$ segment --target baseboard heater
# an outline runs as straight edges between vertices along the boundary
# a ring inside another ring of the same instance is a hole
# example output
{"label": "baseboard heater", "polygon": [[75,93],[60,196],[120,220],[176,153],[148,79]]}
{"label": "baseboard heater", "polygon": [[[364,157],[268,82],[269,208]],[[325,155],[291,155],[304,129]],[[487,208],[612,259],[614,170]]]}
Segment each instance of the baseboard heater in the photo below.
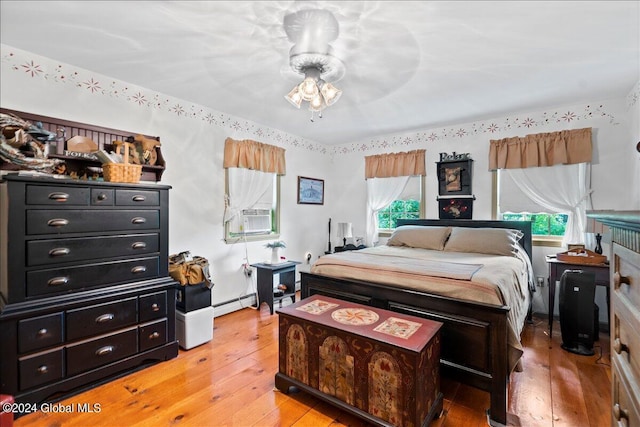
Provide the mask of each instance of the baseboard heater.
{"label": "baseboard heater", "polygon": [[238,298],[215,304],[213,306],[215,309],[215,317],[230,313],[251,306],[255,306],[256,301],[256,297],[255,293],[251,294],[248,294]]}

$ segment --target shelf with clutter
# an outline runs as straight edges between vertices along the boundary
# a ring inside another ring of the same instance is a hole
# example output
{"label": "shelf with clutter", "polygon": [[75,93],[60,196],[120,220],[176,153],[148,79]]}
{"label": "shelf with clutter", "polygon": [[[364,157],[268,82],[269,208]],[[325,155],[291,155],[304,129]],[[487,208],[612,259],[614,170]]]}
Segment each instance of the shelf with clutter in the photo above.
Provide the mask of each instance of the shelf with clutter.
{"label": "shelf with clutter", "polygon": [[159,182],[165,169],[165,161],[161,153],[160,138],[137,133],[103,127],[2,108],[0,108],[0,125],[2,129],[2,136],[0,142],[0,171],[17,171],[28,170],[84,180],[103,180],[103,164],[97,154],[101,151],[108,153],[116,152],[117,145],[126,144],[128,155],[125,163],[139,166],[141,170],[140,181]]}

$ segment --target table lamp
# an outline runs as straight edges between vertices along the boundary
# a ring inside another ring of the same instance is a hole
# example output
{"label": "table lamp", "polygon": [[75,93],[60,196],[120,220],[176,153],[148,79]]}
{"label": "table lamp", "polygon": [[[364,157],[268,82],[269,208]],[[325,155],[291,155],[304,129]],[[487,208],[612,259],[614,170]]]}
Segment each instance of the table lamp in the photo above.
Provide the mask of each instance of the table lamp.
{"label": "table lamp", "polygon": [[605,232],[607,227],[604,226],[604,224],[592,218],[587,218],[587,223],[585,232],[588,233],[595,234],[596,244],[594,252],[601,255],[603,251],[601,246],[602,236]]}
{"label": "table lamp", "polygon": [[337,232],[337,234],[338,238],[343,240],[343,247],[346,246],[346,242],[347,238],[351,238],[353,237],[352,230],[352,223],[348,223],[342,222],[343,223],[338,223]]}

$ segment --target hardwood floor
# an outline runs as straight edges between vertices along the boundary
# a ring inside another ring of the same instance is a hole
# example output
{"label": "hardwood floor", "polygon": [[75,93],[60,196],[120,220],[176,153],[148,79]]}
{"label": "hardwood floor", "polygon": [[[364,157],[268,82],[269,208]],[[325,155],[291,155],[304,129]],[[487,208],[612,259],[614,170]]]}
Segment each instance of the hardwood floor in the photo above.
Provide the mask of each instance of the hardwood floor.
{"label": "hardwood floor", "polygon": [[[275,390],[273,383],[278,364],[278,316],[269,314],[268,308],[264,303],[259,311],[249,308],[214,319],[214,336],[212,341],[187,351],[181,350],[177,358],[131,374],[59,402],[72,413],[37,412],[17,419],[14,427],[47,426],[242,426],[364,426],[360,420],[301,392],[287,395]],[[523,372],[512,373],[509,402],[509,426],[602,426],[610,424],[610,366],[608,333],[601,333],[595,348],[596,356],[579,356],[561,350],[560,326],[555,324],[553,338],[549,340],[546,320],[534,317],[534,323],[526,326],[522,337],[525,348]],[[443,378],[444,408],[442,416],[431,423],[430,427],[459,426],[487,426],[485,410],[489,404],[489,394]],[[100,412],[81,413],[77,410],[78,404],[99,404]]]}

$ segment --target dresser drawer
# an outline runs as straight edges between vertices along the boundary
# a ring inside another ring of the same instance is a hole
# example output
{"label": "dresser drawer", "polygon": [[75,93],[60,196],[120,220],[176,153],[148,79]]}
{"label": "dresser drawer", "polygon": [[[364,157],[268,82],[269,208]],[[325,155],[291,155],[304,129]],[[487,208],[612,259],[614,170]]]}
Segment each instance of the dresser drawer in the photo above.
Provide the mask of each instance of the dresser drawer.
{"label": "dresser drawer", "polygon": [[159,228],[160,214],[158,210],[27,210],[26,215],[26,221],[27,235],[52,234],[84,232],[125,231],[147,230]]}
{"label": "dresser drawer", "polygon": [[26,284],[26,297],[33,297],[63,293],[85,289],[154,278],[159,276],[159,262],[158,257],[148,257],[122,261],[103,263],[89,264],[77,267],[62,268],[31,271],[27,273]]}
{"label": "dresser drawer", "polygon": [[55,186],[41,185],[26,185],[26,205],[56,205],[79,206],[89,206],[90,189],[87,187]]}
{"label": "dresser drawer", "polygon": [[18,321],[18,348],[20,353],[24,353],[36,350],[54,346],[63,342],[62,326],[63,322],[63,312],[56,313]]}
{"label": "dresser drawer", "polygon": [[67,349],[66,365],[67,375],[72,376],[87,370],[119,360],[137,353],[137,346],[138,328],[135,327],[128,330],[89,341],[70,346]]}
{"label": "dresser drawer", "polygon": [[612,290],[614,295],[628,302],[639,310],[640,304],[640,254],[632,251],[620,245],[614,244],[613,253],[612,276]]}
{"label": "dresser drawer", "polygon": [[139,326],[139,349],[141,352],[161,345],[167,343],[167,322],[166,319],[163,320]]}
{"label": "dresser drawer", "polygon": [[160,292],[148,295],[140,296],[139,301],[139,321],[143,322],[167,316],[167,295],[166,291]]}
{"label": "dresser drawer", "polygon": [[116,206],[159,206],[160,202],[160,195],[159,191],[149,190],[122,190],[118,189],[116,192]]}
{"label": "dresser drawer", "polygon": [[32,266],[106,258],[148,254],[159,252],[159,236],[156,232],[147,234],[142,234],[115,236],[107,236],[83,238],[36,240],[27,242],[27,265]]}
{"label": "dresser drawer", "polygon": [[636,329],[640,322],[640,313],[625,301],[618,298],[614,295],[612,299],[612,318],[613,322],[612,327],[611,346],[612,350],[611,357],[614,360],[621,366],[627,366],[626,370],[633,373],[634,377],[640,380],[640,329]]}
{"label": "dresser drawer", "polygon": [[[629,378],[629,373],[619,366],[614,362],[611,369],[612,377],[612,426],[617,425],[636,426],[640,426],[640,410],[638,398],[640,391],[637,379],[630,384],[627,378]],[[625,424],[618,424],[619,421],[626,422]]]}
{"label": "dresser drawer", "polygon": [[61,348],[49,352],[19,359],[19,375],[20,389],[24,390],[63,378],[63,349]]}
{"label": "dresser drawer", "polygon": [[66,312],[66,323],[67,341],[71,341],[77,339],[85,337],[98,335],[137,323],[137,298],[134,297],[111,303],[92,306],[74,310],[70,310]]}

